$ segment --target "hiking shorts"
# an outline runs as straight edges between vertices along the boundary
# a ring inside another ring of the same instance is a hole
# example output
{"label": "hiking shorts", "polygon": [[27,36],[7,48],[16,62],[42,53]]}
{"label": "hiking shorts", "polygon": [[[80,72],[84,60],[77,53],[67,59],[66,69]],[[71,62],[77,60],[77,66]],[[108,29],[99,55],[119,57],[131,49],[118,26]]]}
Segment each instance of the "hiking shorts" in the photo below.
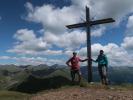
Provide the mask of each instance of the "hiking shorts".
{"label": "hiking shorts", "polygon": [[71,70],[71,75],[72,77],[76,75],[74,74],[77,74],[81,76],[81,74],[80,70]]}

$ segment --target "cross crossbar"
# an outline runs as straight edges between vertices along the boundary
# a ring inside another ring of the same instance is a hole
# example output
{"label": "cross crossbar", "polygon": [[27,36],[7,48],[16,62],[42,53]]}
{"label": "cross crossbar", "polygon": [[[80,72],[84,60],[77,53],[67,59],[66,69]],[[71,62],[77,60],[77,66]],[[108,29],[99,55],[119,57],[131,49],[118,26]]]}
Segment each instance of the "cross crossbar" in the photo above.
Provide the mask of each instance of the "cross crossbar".
{"label": "cross crossbar", "polygon": [[90,21],[90,25],[92,26],[93,25],[103,24],[108,23],[115,22],[115,20],[111,18],[107,18],[107,19],[98,20],[94,21]]}
{"label": "cross crossbar", "polygon": [[86,23],[79,23],[79,24],[67,25],[66,27],[70,29],[74,28],[85,27],[86,27]]}
{"label": "cross crossbar", "polygon": [[101,24],[109,23],[114,22],[115,22],[115,20],[111,18],[107,18],[107,19],[98,20],[94,21],[90,21],[89,23],[83,22],[85,23],[81,23],[70,25],[65,26],[70,29],[74,28],[85,27],[88,25],[86,24],[90,24],[90,26]]}
{"label": "cross crossbar", "polygon": [[101,24],[110,23],[115,22],[115,20],[111,18],[103,19],[94,21],[90,21],[90,18],[89,9],[86,5],[86,22],[69,25],[65,26],[70,29],[75,28],[86,27],[86,31],[87,35],[86,34],[87,38],[87,56],[89,60],[88,61],[88,82],[91,82],[92,80],[92,69],[91,54],[91,39],[90,30],[91,26]]}

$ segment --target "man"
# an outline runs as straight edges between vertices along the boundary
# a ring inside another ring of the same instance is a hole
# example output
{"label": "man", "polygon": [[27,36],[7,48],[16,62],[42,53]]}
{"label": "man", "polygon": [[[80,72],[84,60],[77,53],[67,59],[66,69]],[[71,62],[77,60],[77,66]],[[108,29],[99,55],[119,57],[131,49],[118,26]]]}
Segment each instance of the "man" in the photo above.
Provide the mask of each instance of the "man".
{"label": "man", "polygon": [[66,63],[71,69],[71,74],[72,82],[74,82],[75,76],[76,73],[78,76],[78,81],[80,84],[81,78],[80,66],[79,62],[83,62],[89,60],[87,59],[82,60],[78,57],[76,52],[73,52],[73,57],[70,58]]}
{"label": "man", "polygon": [[101,78],[102,84],[108,85],[107,72],[108,61],[106,55],[105,55],[103,50],[100,50],[99,54],[96,60],[91,60],[98,63],[98,67],[99,73]]}

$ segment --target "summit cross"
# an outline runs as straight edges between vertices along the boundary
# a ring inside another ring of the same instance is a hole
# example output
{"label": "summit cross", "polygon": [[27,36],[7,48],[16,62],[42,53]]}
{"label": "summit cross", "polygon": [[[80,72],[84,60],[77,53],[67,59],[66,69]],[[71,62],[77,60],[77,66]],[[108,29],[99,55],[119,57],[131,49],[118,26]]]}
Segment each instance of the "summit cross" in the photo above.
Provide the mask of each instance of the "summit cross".
{"label": "summit cross", "polygon": [[91,53],[91,33],[90,35],[91,31],[90,28],[92,27],[90,26],[102,24],[115,22],[116,21],[112,18],[103,19],[99,20],[91,21],[90,18],[90,14],[89,9],[86,5],[86,21],[85,22],[76,24],[69,25],[65,26],[70,29],[75,28],[86,27],[86,31],[87,35],[86,33],[87,37],[87,56],[89,60],[88,61],[88,82],[92,82],[92,68]]}

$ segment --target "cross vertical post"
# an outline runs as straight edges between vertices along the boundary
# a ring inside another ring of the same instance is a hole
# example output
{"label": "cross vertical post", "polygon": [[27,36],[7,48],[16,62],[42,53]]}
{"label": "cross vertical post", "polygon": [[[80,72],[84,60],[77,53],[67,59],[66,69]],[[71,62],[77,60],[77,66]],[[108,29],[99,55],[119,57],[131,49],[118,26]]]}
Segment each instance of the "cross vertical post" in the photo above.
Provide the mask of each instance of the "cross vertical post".
{"label": "cross vertical post", "polygon": [[89,9],[86,5],[86,22],[79,23],[65,26],[70,29],[77,28],[86,27],[86,31],[87,41],[87,51],[88,63],[88,67],[87,65],[88,69],[88,82],[92,82],[92,68],[91,53],[91,28],[90,30],[91,26],[96,25],[110,23],[114,22],[116,21],[112,18],[103,19],[99,20],[91,21],[90,18],[90,14]]}
{"label": "cross vertical post", "polygon": [[90,14],[89,9],[86,5],[86,20],[87,26],[86,30],[87,40],[87,56],[89,60],[87,61],[88,65],[87,68],[88,66],[88,82],[92,82],[92,68],[91,55],[91,40],[90,27]]}

